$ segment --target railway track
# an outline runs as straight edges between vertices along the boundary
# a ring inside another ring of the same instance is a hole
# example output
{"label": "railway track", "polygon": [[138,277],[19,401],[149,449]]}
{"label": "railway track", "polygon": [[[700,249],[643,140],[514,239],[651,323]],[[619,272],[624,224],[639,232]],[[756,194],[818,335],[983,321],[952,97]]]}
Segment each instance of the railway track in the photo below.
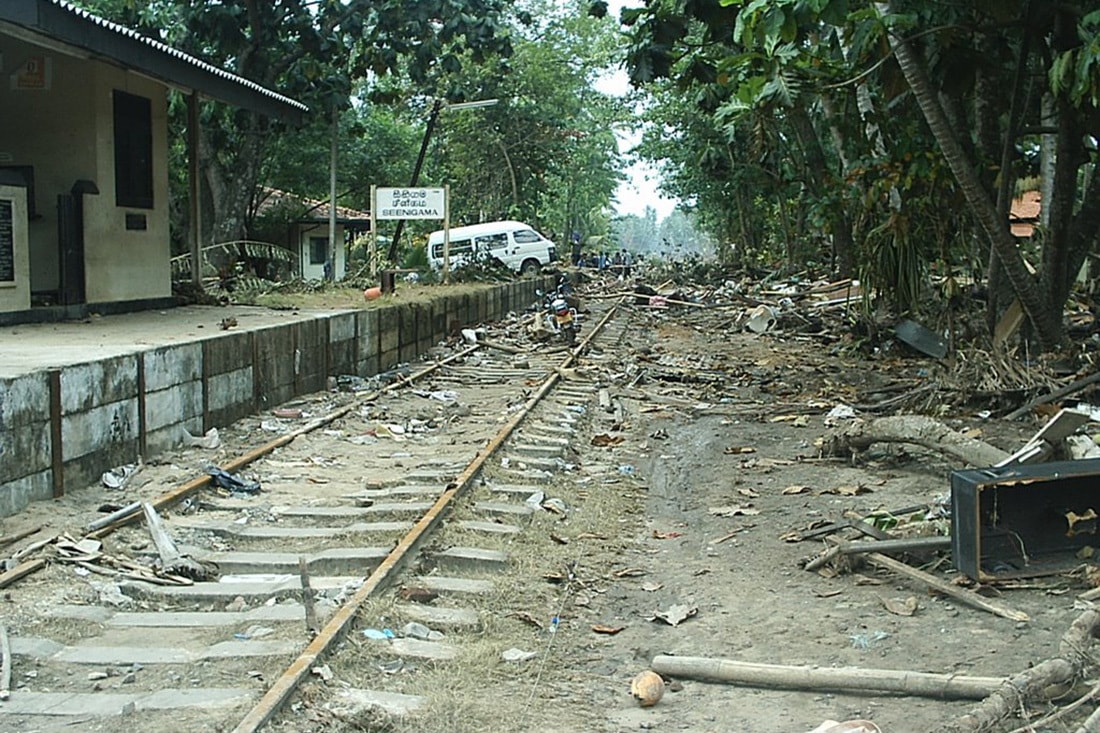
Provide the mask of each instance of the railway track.
{"label": "railway track", "polygon": [[[48,619],[11,638],[18,685],[0,709],[0,727],[17,730],[200,731],[306,730],[326,722],[319,709],[341,719],[416,717],[429,703],[399,671],[426,667],[462,669],[462,636],[476,636],[486,623],[478,611],[485,596],[503,592],[512,558],[534,516],[569,511],[553,499],[554,483],[569,472],[595,407],[609,405],[598,383],[577,374],[572,353],[534,350],[516,355],[483,348],[465,350],[445,363],[426,363],[383,391],[333,407],[311,422],[308,408],[323,405],[327,396],[305,401],[302,418],[289,428],[267,417],[247,427],[286,430],[279,438],[222,465],[258,476],[264,491],[255,495],[210,495],[207,476],[193,478],[151,502],[165,513],[166,528],[184,554],[217,569],[218,579],[179,585],[92,575],[69,594],[70,601],[41,612]],[[139,556],[153,552],[143,525],[118,523],[88,534],[107,550]],[[622,339],[623,326],[608,306],[577,351],[596,361]],[[341,667],[356,667],[355,684],[325,685]],[[302,686],[310,688],[310,714],[303,718]]]}

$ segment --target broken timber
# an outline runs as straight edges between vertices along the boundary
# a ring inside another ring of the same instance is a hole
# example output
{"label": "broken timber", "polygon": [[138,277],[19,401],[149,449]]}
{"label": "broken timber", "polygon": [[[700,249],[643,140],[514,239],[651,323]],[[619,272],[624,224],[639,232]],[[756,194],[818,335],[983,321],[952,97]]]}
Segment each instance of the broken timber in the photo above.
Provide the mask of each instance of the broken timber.
{"label": "broken timber", "polygon": [[891,571],[922,583],[939,593],[946,595],[966,604],[1004,618],[1019,622],[1030,621],[1028,614],[995,603],[972,591],[942,580],[920,570],[876,552],[866,554],[866,560],[877,567]]}
{"label": "broken timber", "polygon": [[971,677],[949,674],[937,674],[907,671],[847,667],[843,668],[780,665],[742,662],[733,660],[659,655],[652,660],[651,668],[659,674],[673,677],[736,683],[751,686],[785,689],[896,693],[942,699],[983,699],[1005,684],[1002,678]]}

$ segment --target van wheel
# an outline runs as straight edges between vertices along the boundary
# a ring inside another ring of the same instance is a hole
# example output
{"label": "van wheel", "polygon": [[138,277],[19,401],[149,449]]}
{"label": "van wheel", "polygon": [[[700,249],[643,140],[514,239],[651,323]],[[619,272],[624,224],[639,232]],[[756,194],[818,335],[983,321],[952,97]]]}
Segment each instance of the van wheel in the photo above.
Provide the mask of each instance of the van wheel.
{"label": "van wheel", "polygon": [[541,265],[536,259],[528,259],[523,262],[521,268],[521,272],[523,275],[533,277],[539,275],[541,271]]}

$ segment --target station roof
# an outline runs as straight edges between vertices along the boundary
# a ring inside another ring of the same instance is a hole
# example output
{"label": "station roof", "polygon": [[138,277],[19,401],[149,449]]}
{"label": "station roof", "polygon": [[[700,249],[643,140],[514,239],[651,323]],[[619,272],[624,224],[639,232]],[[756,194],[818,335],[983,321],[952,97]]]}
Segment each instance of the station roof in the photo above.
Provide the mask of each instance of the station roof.
{"label": "station roof", "polygon": [[76,56],[95,59],[139,73],[189,93],[195,91],[228,104],[296,124],[308,110],[306,105],[123,26],[103,18],[63,0],[1,0],[0,5],[0,33]]}

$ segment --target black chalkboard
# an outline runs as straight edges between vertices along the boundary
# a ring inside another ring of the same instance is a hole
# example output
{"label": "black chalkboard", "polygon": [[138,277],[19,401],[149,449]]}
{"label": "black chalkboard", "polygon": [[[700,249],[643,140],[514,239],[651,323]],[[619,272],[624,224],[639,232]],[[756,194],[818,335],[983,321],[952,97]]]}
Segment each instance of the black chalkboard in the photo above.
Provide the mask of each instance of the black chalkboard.
{"label": "black chalkboard", "polygon": [[15,282],[13,207],[13,201],[9,199],[0,199],[0,282]]}

